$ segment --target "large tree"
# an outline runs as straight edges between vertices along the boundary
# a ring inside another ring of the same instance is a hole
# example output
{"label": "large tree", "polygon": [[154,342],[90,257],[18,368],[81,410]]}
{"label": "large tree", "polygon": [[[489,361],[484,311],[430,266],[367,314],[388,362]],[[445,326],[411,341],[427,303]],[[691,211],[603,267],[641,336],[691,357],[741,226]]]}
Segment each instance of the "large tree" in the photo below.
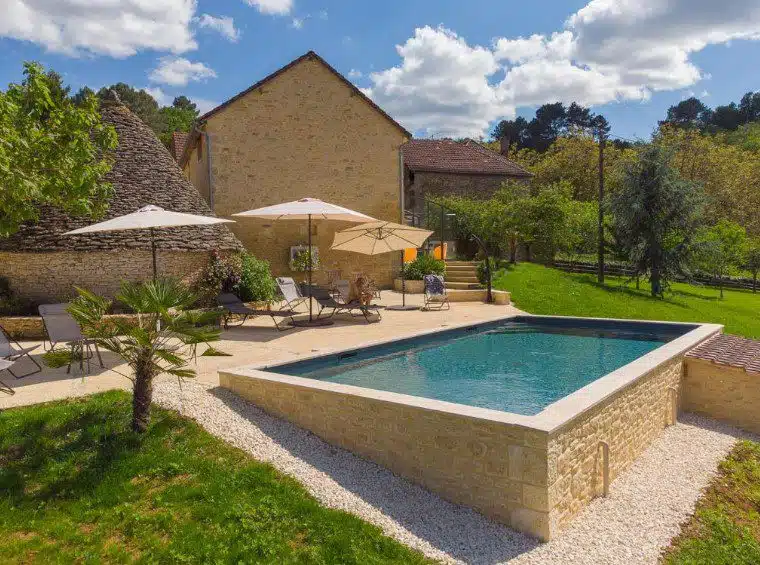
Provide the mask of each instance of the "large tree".
{"label": "large tree", "polygon": [[119,82],[110,86],[104,87],[97,91],[97,96],[101,99],[107,98],[109,90],[113,90],[124,104],[145,123],[158,134],[165,130],[165,124],[164,119],[160,112],[159,104],[150,94],[143,89],[138,90],[123,82]]}
{"label": "large tree", "polygon": [[660,144],[655,143],[643,149],[637,160],[626,168],[620,188],[610,198],[609,208],[617,241],[639,274],[650,276],[652,296],[662,296],[670,281],[675,275],[685,271],[692,239],[699,225],[702,202],[701,192],[695,183],[684,180],[671,165],[671,154]]}
{"label": "large tree", "polygon": [[38,63],[24,63],[24,80],[19,84],[10,84],[6,92],[0,92],[0,237],[6,237],[17,230],[23,222],[37,220],[41,205],[51,205],[76,215],[97,216],[105,211],[113,187],[102,178],[111,168],[112,150],[117,146],[116,130],[101,122],[97,100],[92,96],[84,97],[79,105],[67,97],[68,90],[62,86],[60,76],[52,72],[46,73]]}
{"label": "large tree", "polygon": [[169,145],[173,132],[178,131],[189,132],[192,127],[199,114],[195,103],[191,102],[186,96],[179,96],[174,99],[172,106],[163,107],[159,111],[162,117],[164,130],[158,134],[164,145]]}

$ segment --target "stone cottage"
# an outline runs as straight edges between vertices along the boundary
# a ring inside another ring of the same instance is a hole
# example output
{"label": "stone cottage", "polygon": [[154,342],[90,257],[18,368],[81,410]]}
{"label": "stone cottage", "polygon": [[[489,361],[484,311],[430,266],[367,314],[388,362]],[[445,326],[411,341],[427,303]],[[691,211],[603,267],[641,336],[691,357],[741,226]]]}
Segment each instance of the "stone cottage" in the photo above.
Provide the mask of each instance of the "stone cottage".
{"label": "stone cottage", "polygon": [[425,198],[429,196],[456,195],[477,198],[487,198],[494,194],[505,181],[524,181],[530,178],[531,174],[503,154],[491,150],[472,140],[455,141],[450,139],[414,139],[402,146],[404,181],[405,210],[420,216],[424,213]]}
{"label": "stone cottage", "polygon": [[[107,232],[77,236],[62,236],[64,232],[94,223],[92,218],[72,217],[54,208],[47,207],[41,211],[39,222],[26,224],[10,238],[0,238],[0,275],[8,278],[12,289],[22,298],[39,303],[65,300],[75,295],[74,286],[79,286],[104,295],[113,296],[123,280],[145,280],[152,276],[151,238],[146,230]],[[105,219],[131,213],[148,204],[153,204],[174,211],[206,215],[213,215],[207,204],[183,174],[170,154],[148,126],[116,99],[102,101],[101,113],[103,121],[113,125],[119,137],[112,169],[105,177],[115,189]],[[229,251],[242,248],[240,243],[225,226],[189,227],[156,230],[158,269],[161,274],[191,279],[208,263],[211,250]]]}
{"label": "stone cottage", "polygon": [[[314,52],[308,52],[200,117],[196,129],[191,133],[179,162],[184,171],[217,215],[228,218],[233,213],[308,197],[318,198],[384,220],[400,222],[402,185],[400,147],[412,136],[355,86]],[[297,276],[289,267],[291,248],[305,244],[308,236],[306,222],[282,220],[275,222],[240,217],[230,228],[249,251],[270,262],[274,273]],[[327,269],[340,269],[345,278],[356,272],[367,272],[380,286],[387,286],[398,269],[400,257],[394,253],[372,257],[329,250],[334,232],[350,225],[320,220],[313,224],[313,244],[317,246],[321,264],[315,280],[321,281]]]}

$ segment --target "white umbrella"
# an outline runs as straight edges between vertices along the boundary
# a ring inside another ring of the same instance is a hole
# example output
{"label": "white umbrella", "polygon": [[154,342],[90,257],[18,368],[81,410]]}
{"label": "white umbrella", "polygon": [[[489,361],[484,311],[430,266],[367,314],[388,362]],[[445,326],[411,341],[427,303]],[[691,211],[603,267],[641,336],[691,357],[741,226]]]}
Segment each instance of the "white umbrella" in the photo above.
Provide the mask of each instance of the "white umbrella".
{"label": "white umbrella", "polygon": [[[312,277],[312,231],[311,227],[312,219],[320,219],[342,221],[358,223],[376,222],[376,219],[361,213],[314,198],[303,198],[296,201],[279,204],[238,213],[232,215],[236,217],[248,217],[279,220],[308,220],[308,278],[309,300],[309,316],[308,325],[326,325],[326,320],[314,320],[313,315],[311,295]],[[299,325],[306,325],[303,321]]]}
{"label": "white umbrella", "polygon": [[[408,248],[419,248],[434,232],[405,225],[383,221],[378,221],[349,228],[335,234],[334,241],[331,249],[349,251],[369,255],[375,255],[395,251],[402,251]],[[402,258],[402,307],[388,307],[392,309],[416,309],[416,307],[406,306],[405,301],[405,281]]]}
{"label": "white umbrella", "polygon": [[156,250],[154,228],[162,228],[188,226],[214,225],[224,223],[234,223],[234,220],[169,211],[154,205],[148,205],[133,213],[128,214],[64,233],[63,235],[76,235],[110,231],[119,231],[139,229],[149,229],[150,233],[153,264],[153,278],[157,277]]}

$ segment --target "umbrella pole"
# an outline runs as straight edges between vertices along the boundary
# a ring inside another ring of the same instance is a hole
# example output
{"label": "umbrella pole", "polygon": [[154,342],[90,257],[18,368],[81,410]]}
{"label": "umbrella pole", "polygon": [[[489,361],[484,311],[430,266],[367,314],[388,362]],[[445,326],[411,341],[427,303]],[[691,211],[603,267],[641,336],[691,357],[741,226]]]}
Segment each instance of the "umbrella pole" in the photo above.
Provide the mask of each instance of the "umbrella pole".
{"label": "umbrella pole", "polygon": [[313,322],[313,311],[312,288],[312,238],[311,213],[308,216],[308,277],[309,311],[309,322]]}
{"label": "umbrella pole", "polygon": [[157,278],[157,262],[155,237],[154,232],[154,228],[151,227],[149,231],[150,231],[151,242],[152,254],[152,260],[153,278],[154,282]]}

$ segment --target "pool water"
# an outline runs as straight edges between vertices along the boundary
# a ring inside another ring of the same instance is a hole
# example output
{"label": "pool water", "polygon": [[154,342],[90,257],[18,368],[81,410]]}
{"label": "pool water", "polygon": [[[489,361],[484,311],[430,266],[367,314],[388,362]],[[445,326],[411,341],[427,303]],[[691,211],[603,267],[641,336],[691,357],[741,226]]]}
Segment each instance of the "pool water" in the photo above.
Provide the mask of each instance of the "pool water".
{"label": "pool water", "polygon": [[688,330],[659,327],[655,325],[570,327],[544,322],[518,320],[454,331],[441,336],[417,338],[292,364],[269,369],[278,373],[422,397],[527,415],[535,415],[550,404],[642,356]]}

